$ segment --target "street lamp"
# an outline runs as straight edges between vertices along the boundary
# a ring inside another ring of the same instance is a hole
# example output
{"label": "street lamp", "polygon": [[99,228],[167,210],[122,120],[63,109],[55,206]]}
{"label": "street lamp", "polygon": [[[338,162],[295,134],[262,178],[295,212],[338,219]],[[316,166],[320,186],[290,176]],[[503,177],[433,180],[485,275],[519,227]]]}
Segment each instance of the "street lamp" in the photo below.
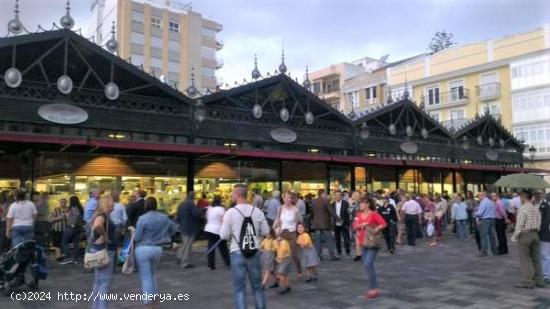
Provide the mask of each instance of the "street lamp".
{"label": "street lamp", "polygon": [[532,162],[535,158],[536,153],[537,149],[532,145],[531,145],[528,150],[529,154],[529,157]]}

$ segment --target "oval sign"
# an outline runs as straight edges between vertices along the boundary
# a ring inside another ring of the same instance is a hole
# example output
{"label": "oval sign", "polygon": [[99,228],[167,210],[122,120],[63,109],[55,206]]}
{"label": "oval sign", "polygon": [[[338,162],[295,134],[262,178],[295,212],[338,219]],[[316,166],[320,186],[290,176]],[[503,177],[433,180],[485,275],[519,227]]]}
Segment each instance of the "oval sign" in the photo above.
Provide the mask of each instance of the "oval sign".
{"label": "oval sign", "polygon": [[281,128],[276,128],[271,130],[270,134],[272,138],[273,139],[281,143],[291,143],[297,140],[297,134],[292,130],[287,128],[279,127]]}
{"label": "oval sign", "polygon": [[72,105],[60,103],[54,104],[49,104],[41,106],[38,111],[39,116],[44,119],[51,122],[62,124],[76,124],[84,122],[88,119],[88,113],[83,109],[79,107]]}
{"label": "oval sign", "polygon": [[408,154],[413,154],[417,153],[418,149],[418,147],[416,143],[412,142],[404,142],[402,143],[401,143],[400,147],[402,151]]}
{"label": "oval sign", "polygon": [[498,159],[498,153],[496,151],[492,150],[488,150],[486,153],[486,157],[488,160],[495,161]]}

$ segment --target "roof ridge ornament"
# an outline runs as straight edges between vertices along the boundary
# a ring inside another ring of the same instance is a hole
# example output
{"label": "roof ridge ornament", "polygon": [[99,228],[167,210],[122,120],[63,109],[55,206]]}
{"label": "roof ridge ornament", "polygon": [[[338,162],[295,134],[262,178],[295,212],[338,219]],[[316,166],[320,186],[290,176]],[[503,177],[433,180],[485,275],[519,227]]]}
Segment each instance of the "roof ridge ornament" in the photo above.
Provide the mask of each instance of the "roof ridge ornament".
{"label": "roof ridge ornament", "polygon": [[194,71],[194,67],[192,67],[191,70],[191,76],[190,81],[191,79],[191,83],[189,86],[186,90],[187,95],[191,97],[194,97],[198,95],[198,91],[195,85]]}
{"label": "roof ridge ornament", "polygon": [[281,74],[285,74],[287,71],[287,66],[285,64],[284,59],[285,61],[284,52],[284,43],[283,41],[282,54],[282,61],[280,65],[279,66],[279,71]]}
{"label": "roof ridge ornament", "polygon": [[66,14],[60,18],[60,24],[63,28],[64,29],[71,30],[69,29],[73,28],[75,23],[73,18],[71,17],[70,12],[71,8],[70,7],[70,2],[71,1],[67,0],[66,5]]}
{"label": "roof ridge ornament", "polygon": [[107,41],[106,46],[106,47],[110,52],[114,53],[116,52],[118,47],[118,43],[116,39],[115,33],[115,21],[112,22],[111,33],[111,38]]}
{"label": "roof ridge ornament", "polygon": [[19,7],[18,0],[16,0],[15,3],[14,13],[14,18],[8,22],[8,31],[13,34],[16,35],[22,32],[23,30],[23,25],[19,18]]}
{"label": "roof ridge ornament", "polygon": [[308,67],[306,64],[305,80],[303,82],[303,87],[304,87],[308,90],[310,90],[311,85],[311,81],[309,80],[309,76]]}
{"label": "roof ridge ornament", "polygon": [[255,53],[254,58],[254,68],[251,73],[252,79],[255,80],[259,79],[261,76],[261,74],[258,68],[257,63],[257,56]]}

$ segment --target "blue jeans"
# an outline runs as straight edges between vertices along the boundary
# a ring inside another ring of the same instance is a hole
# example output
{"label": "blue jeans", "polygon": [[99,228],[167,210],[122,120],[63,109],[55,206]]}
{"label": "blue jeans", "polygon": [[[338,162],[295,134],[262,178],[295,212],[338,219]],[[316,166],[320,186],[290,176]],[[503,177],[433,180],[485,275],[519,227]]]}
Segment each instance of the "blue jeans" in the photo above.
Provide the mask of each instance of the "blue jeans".
{"label": "blue jeans", "polygon": [[[153,295],[158,293],[157,284],[155,275],[155,271],[160,261],[162,254],[162,247],[158,246],[138,245],[135,250],[135,260],[138,270],[142,286],[143,295],[144,294],[148,295],[151,294]],[[152,303],[153,299],[148,296],[143,303],[147,304]]]}
{"label": "blue jeans", "polygon": [[378,249],[375,249],[363,248],[363,263],[367,273],[368,284],[368,288],[371,289],[377,289],[378,287],[376,275],[374,267],[374,261],[378,252]]}
{"label": "blue jeans", "polygon": [[315,247],[317,251],[319,257],[322,258],[322,244],[321,242],[323,238],[324,240],[327,245],[329,252],[330,257],[333,258],[335,257],[335,250],[334,239],[332,233],[332,231],[328,229],[319,229],[315,230]]}
{"label": "blue jeans", "polygon": [[230,253],[230,264],[235,295],[234,302],[235,300],[235,308],[240,309],[247,309],[245,293],[246,289],[246,278],[247,274],[254,296],[256,309],[266,309],[266,304],[265,295],[261,285],[261,271],[260,254],[256,253],[253,257],[247,258],[243,257],[240,251],[235,251]]}
{"label": "blue jeans", "polygon": [[495,219],[482,219],[480,225],[480,232],[481,254],[484,255],[488,255],[489,245],[490,243],[492,255],[496,255],[496,243],[494,227],[495,227]]}
{"label": "blue jeans", "polygon": [[[92,294],[93,296],[91,299],[93,300],[91,308],[96,309],[102,309],[107,308],[107,302],[106,297],[110,290],[112,282],[115,258],[115,251],[108,250],[109,259],[109,263],[103,267],[98,269],[94,269],[94,281]],[[92,248],[91,247],[90,252],[96,252],[98,251]]]}
{"label": "blue jeans", "polygon": [[11,230],[11,244],[12,248],[21,243],[27,241],[32,240],[34,236],[34,226],[30,225],[19,225],[17,226],[13,226]]}
{"label": "blue jeans", "polygon": [[467,239],[466,234],[466,221],[468,220],[457,220],[455,221],[456,225],[456,229],[457,237],[459,239],[465,240]]}

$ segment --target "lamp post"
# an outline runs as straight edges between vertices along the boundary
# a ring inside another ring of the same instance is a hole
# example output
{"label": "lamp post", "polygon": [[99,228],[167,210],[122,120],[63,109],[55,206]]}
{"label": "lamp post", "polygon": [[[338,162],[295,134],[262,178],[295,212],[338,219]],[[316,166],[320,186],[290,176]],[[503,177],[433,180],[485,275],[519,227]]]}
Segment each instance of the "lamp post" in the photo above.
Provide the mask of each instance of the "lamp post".
{"label": "lamp post", "polygon": [[532,145],[528,148],[529,156],[529,158],[532,166],[534,167],[534,162],[536,154],[537,149]]}

